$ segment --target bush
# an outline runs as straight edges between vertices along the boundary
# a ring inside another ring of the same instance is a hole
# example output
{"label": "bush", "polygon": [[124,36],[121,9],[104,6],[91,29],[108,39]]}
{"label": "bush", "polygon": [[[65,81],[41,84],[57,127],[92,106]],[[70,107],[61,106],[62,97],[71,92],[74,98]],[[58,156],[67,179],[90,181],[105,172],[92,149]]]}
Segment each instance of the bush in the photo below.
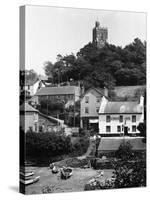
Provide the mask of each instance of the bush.
{"label": "bush", "polygon": [[81,137],[78,141],[73,144],[73,151],[74,155],[78,156],[83,154],[86,153],[87,150],[89,146],[89,141],[88,137]]}
{"label": "bush", "polygon": [[43,133],[27,132],[26,135],[26,155],[29,160],[33,160],[39,163],[47,164],[51,161],[55,161],[55,159],[63,157],[64,155],[68,155],[79,156],[85,153],[86,152],[89,145],[89,139],[86,137],[79,138],[74,144],[71,143],[71,139],[69,136],[61,135],[57,133]]}
{"label": "bush", "polygon": [[146,144],[146,122],[142,123],[139,123],[138,127],[136,128],[140,131],[140,135],[144,137],[143,143],[144,141]]}
{"label": "bush", "polygon": [[131,146],[130,142],[122,142],[124,143],[120,143],[122,144],[120,145],[118,150],[117,150],[115,154],[116,154],[116,158],[118,158],[124,160],[128,160],[132,159],[134,155],[132,149],[132,144]]}
{"label": "bush", "polygon": [[68,137],[54,133],[40,133],[28,132],[26,135],[26,152],[28,157],[33,158],[40,160],[44,160],[45,158],[49,158],[61,155],[70,153],[72,150],[72,146],[70,137]]}
{"label": "bush", "polygon": [[44,194],[48,193],[52,193],[53,191],[53,187],[48,185],[46,187],[45,185],[42,189],[42,193]]}
{"label": "bush", "polygon": [[132,162],[120,163],[116,163],[114,175],[115,177],[115,183],[114,181],[115,188],[119,188],[136,187],[141,187],[146,186],[146,162],[143,162],[139,161],[141,162],[136,162],[130,163]]}
{"label": "bush", "polygon": [[84,190],[91,190],[104,189],[123,188],[138,187],[142,187],[146,186],[146,162],[128,162],[124,161],[126,162],[116,162],[114,168],[115,169],[111,178],[104,181],[94,179],[85,185]]}

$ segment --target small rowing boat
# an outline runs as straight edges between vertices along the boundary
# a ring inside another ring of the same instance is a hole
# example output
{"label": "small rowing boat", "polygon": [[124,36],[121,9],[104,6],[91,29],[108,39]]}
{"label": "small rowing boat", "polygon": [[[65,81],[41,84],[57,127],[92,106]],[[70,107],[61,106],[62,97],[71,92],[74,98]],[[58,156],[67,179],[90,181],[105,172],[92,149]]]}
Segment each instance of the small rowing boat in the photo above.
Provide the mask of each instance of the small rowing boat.
{"label": "small rowing boat", "polygon": [[60,169],[61,177],[63,179],[67,179],[71,177],[72,175],[73,170],[71,168],[67,167],[64,167]]}
{"label": "small rowing boat", "polygon": [[34,172],[31,171],[27,172],[22,172],[24,171],[20,172],[20,175],[26,177],[26,178],[34,175]]}
{"label": "small rowing boat", "polygon": [[25,185],[29,185],[34,183],[38,181],[39,181],[40,177],[41,176],[38,176],[32,179],[27,180],[21,179],[20,180],[21,183]]}

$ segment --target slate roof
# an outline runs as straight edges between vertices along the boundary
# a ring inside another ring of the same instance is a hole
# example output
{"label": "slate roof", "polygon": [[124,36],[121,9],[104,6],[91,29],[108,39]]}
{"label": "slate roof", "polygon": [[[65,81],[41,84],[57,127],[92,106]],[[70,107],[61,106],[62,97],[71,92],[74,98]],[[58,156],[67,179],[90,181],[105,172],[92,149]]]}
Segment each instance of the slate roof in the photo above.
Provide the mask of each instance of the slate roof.
{"label": "slate roof", "polygon": [[40,112],[34,108],[27,103],[29,102],[26,102],[20,106],[20,111],[27,112]]}
{"label": "slate roof", "polygon": [[128,102],[127,101],[125,102],[108,102],[106,105],[105,110],[104,108],[104,113],[108,113],[112,114],[117,113],[142,113],[142,106],[140,105],[139,104],[136,100],[136,102],[132,101]]}
{"label": "slate roof", "polygon": [[63,120],[58,119],[51,116],[46,115],[42,113],[41,113],[37,110],[28,104],[28,102],[26,102],[20,106],[20,111],[23,112],[35,112],[44,117],[44,118],[48,118],[47,119],[56,123],[60,123],[59,124],[63,123]]}
{"label": "slate roof", "polygon": [[105,96],[107,99],[108,97],[104,95],[104,89],[100,88],[97,88],[93,87],[91,88],[90,88],[86,91],[84,93],[81,98],[83,99],[86,94],[93,91],[93,93],[92,94],[96,96],[100,96],[98,95],[103,96]]}
{"label": "slate roof", "polygon": [[44,87],[38,90],[36,94],[34,95],[38,96],[51,95],[61,95],[70,94],[74,94],[75,92],[75,86],[62,86],[58,87]]}

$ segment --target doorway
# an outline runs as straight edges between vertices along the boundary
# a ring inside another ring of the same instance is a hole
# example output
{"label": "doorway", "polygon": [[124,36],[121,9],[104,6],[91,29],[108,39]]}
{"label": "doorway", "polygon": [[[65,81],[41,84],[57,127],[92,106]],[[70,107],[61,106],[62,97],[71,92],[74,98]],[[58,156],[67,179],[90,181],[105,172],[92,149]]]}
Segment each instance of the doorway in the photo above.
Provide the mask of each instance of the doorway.
{"label": "doorway", "polygon": [[124,128],[124,134],[125,136],[128,135],[128,127],[126,125]]}

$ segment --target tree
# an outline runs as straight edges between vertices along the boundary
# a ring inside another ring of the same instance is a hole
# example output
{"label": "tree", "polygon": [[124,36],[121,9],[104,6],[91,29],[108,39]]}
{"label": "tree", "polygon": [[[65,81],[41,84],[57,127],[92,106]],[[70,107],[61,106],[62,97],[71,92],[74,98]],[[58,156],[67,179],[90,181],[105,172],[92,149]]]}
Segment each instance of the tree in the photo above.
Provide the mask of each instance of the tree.
{"label": "tree", "polygon": [[122,142],[115,154],[117,158],[119,158],[125,161],[126,160],[131,160],[133,157],[132,147],[130,143],[129,142],[123,143],[125,142]]}
{"label": "tree", "polygon": [[25,81],[29,81],[29,80],[33,82],[36,80],[37,80],[38,76],[36,72],[32,69],[30,70],[25,70]]}
{"label": "tree", "polygon": [[54,66],[50,61],[46,61],[44,64],[44,69],[46,77],[47,75],[51,80],[53,77],[53,72]]}
{"label": "tree", "polygon": [[100,49],[96,48],[96,46],[91,43],[87,44],[76,53],[76,55],[72,54],[64,56],[58,55],[57,60],[54,64],[53,77],[54,75],[55,82],[66,82],[72,79],[75,81],[82,80],[85,85],[85,88],[94,87],[103,87],[105,86],[111,88],[115,86],[126,85],[124,86],[131,85],[140,85],[146,83],[146,43],[141,41],[141,40],[137,38],[130,44],[125,46],[124,48],[110,44],[106,43],[104,47]]}

